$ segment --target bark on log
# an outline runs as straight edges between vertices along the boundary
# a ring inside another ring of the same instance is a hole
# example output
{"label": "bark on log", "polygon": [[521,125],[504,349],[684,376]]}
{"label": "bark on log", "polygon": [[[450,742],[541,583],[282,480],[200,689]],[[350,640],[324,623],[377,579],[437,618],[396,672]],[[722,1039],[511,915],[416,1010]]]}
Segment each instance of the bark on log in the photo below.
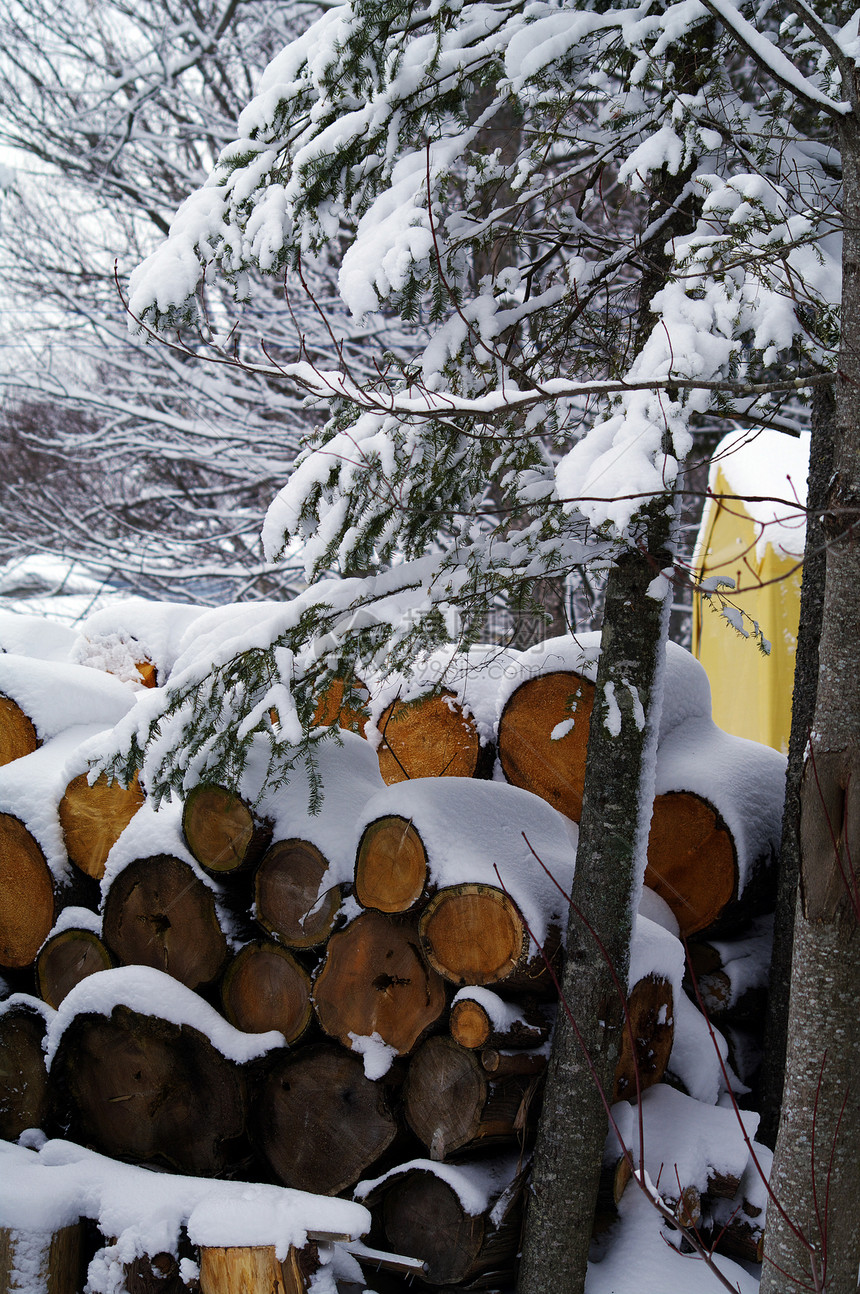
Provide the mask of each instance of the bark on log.
{"label": "bark on log", "polygon": [[[420,946],[428,962],[440,975],[458,985],[485,985],[504,984],[506,991],[544,992],[551,982],[543,956],[532,944],[529,933],[514,901],[500,888],[480,883],[464,883],[440,889],[423,910],[419,923]],[[545,953],[551,958],[558,949],[558,931],[548,937]]]}
{"label": "bark on log", "polygon": [[390,1108],[385,1084],[366,1079],[360,1059],[332,1044],[324,1043],[278,1058],[270,1068],[254,1106],[254,1137],[276,1176],[284,1185],[324,1195],[335,1195],[354,1185],[391,1145],[397,1134],[398,1126]]}
{"label": "bark on log", "polygon": [[213,894],[187,863],[171,855],[157,855],[131,862],[112,882],[104,905],[103,938],[111,952],[123,964],[146,965],[165,972],[192,989],[214,980],[223,968],[228,954],[226,939],[219,923]]}
{"label": "bark on log", "polygon": [[237,1028],[246,1032],[263,1032],[277,1030],[283,1033],[288,1044],[292,1045],[304,1034],[313,1016],[310,977],[305,970],[287,950],[272,942],[259,940],[245,946],[229,963],[221,982],[221,997],[226,1017]]}
{"label": "bark on log", "polygon": [[[672,985],[659,976],[649,975],[638,981],[628,995],[627,1009],[631,1028],[623,1030],[621,1052],[616,1070],[612,1100],[616,1102],[623,1099],[635,1100],[637,1096],[637,1069],[640,1092],[661,1081],[668,1065],[674,1038],[673,1012],[674,1008]],[[630,1037],[632,1031],[634,1042]]]}
{"label": "bark on log", "polygon": [[35,966],[39,995],[55,1010],[75,986],[90,975],[110,968],[114,963],[109,951],[97,934],[90,929],[70,927],[50,936],[38,953]]}
{"label": "bark on log", "polygon": [[418,1278],[433,1286],[446,1286],[450,1284],[483,1284],[482,1276],[492,1277],[491,1288],[504,1288],[512,1284],[521,1223],[521,1192],[515,1189],[500,1219],[494,1220],[492,1205],[476,1216],[467,1212],[454,1188],[427,1169],[413,1168],[387,1182],[381,1208],[382,1225],[388,1242],[397,1252],[420,1259],[426,1263],[426,1275]]}
{"label": "bark on log", "polygon": [[655,797],[648,846],[648,863],[644,882],[668,903],[679,923],[681,936],[685,937],[710,927],[729,910],[738,897],[738,869],[735,845],[727,826],[714,808],[699,796],[686,792],[670,792]]}
{"label": "bark on log", "polygon": [[428,898],[427,887],[428,863],[426,851],[419,832],[410,821],[398,815],[387,815],[369,824],[363,832],[356,855],[355,878],[355,895],[362,906],[388,913],[407,912]]}
{"label": "bark on log", "polygon": [[72,862],[87,875],[97,880],[103,879],[107,855],[146,798],[137,778],[126,788],[116,781],[110,783],[104,773],[90,786],[87,773],[82,773],[69,783],[59,805],[59,816],[67,852]]}
{"label": "bark on log", "polygon": [[323,965],[314,984],[313,997],[319,1021],[325,1033],[352,1048],[353,1037],[368,1038],[375,1033],[401,1056],[410,1052],[424,1033],[440,1018],[447,1002],[442,978],[425,962],[421,954],[415,922],[408,918],[395,919],[369,909],[330,939]]}
{"label": "bark on log", "polygon": [[31,963],[53,927],[55,916],[54,881],[40,845],[19,819],[9,814],[0,813],[0,965],[11,968],[21,968]]}
{"label": "bark on log", "polygon": [[280,941],[293,948],[309,948],[324,943],[330,936],[342,904],[344,887],[336,883],[324,888],[325,879],[330,869],[328,861],[316,846],[306,840],[291,839],[275,842],[267,852],[260,863],[255,876],[255,912],[258,923]]}
{"label": "bark on log", "polygon": [[498,1007],[482,997],[470,996],[468,988],[460,991],[452,1004],[449,1020],[449,1029],[455,1041],[468,1049],[536,1048],[548,1039],[551,1028],[551,1018],[535,1004],[526,1004],[516,1007],[497,999]]}
{"label": "bark on log", "polygon": [[310,1279],[320,1265],[315,1245],[310,1243],[300,1250],[293,1246],[289,1247],[287,1259],[282,1263],[276,1258],[275,1246],[237,1247],[200,1247],[200,1294],[301,1294],[309,1288]]}
{"label": "bark on log", "polygon": [[428,1148],[432,1159],[443,1160],[454,1152],[502,1142],[526,1141],[527,1137],[527,1115],[538,1090],[539,1078],[531,1074],[495,1075],[487,1073],[475,1053],[461,1047],[451,1038],[440,1036],[426,1040],[411,1059],[404,1088],[404,1111],[410,1127]]}
{"label": "bark on log", "polygon": [[247,1155],[245,1136],[247,1105],[244,1076],[238,1067],[216,1050],[203,1033],[117,1005],[109,1017],[84,1012],[71,1021],[61,1037],[51,1068],[51,1083],[61,1120],[68,1125],[68,1137],[112,1157],[169,1167],[187,1174],[216,1177],[234,1175]]}
{"label": "bark on log", "polygon": [[500,716],[498,744],[500,764],[507,780],[540,796],[576,822],[581,818],[586,754],[594,695],[594,683],[571,671],[558,671],[527,680],[512,693]]}
{"label": "bark on log", "polygon": [[765,919],[759,923],[754,923],[747,935],[731,940],[691,940],[688,946],[688,967],[684,986],[695,1001],[697,988],[707,1015],[713,1020],[756,1026],[764,1020],[767,1002],[770,955],[772,940],[772,924]]}
{"label": "bark on log", "polygon": [[35,751],[40,744],[35,727],[30,719],[15,701],[0,694],[0,766],[4,765]]}
{"label": "bark on log", "polygon": [[377,724],[383,739],[378,749],[380,773],[387,784],[423,777],[455,776],[464,777],[490,777],[495,753],[490,745],[481,745],[476,722],[460,706],[453,693],[444,690],[407,702],[396,700],[385,709]]}
{"label": "bark on log", "polygon": [[205,870],[218,877],[249,868],[260,858],[271,840],[271,827],[258,821],[251,809],[238,795],[219,785],[200,784],[189,791],[184,804],[182,820],[183,832],[190,852]]}
{"label": "bark on log", "polygon": [[46,1030],[46,1021],[39,1011],[22,1004],[8,1007],[0,1015],[0,1139],[15,1142],[27,1128],[44,1128],[48,1120],[50,1108],[48,1078],[42,1046]]}
{"label": "bark on log", "polygon": [[83,1260],[83,1224],[76,1223],[60,1229],[54,1233],[23,1231],[0,1227],[0,1294],[11,1294],[16,1291],[26,1294],[76,1294],[82,1287],[85,1275]]}

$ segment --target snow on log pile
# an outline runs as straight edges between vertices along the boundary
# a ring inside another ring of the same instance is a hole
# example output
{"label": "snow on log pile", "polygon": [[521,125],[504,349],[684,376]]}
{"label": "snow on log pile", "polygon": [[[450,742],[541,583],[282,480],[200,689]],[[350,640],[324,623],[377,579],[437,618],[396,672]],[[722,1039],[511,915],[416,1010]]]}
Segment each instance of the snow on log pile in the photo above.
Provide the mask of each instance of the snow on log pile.
{"label": "snow on log pile", "polygon": [[[575,853],[584,761],[599,645],[596,635],[554,640],[522,654],[491,648],[437,653],[407,678],[366,683],[367,695],[333,687],[320,704],[319,721],[341,726],[340,740],[321,743],[315,781],[323,793],[322,811],[312,815],[307,773],[272,793],[252,759],[238,789],[202,784],[155,811],[140,780],[127,789],[88,778],[90,755],[149,687],[162,685],[189,642],[197,652],[221,638],[213,613],[134,600],[99,613],[48,659],[40,657],[37,624],[4,627],[14,652],[0,652],[0,961],[8,985],[0,1010],[0,1132],[36,1182],[55,1180],[34,1166],[119,1161],[186,1176],[172,1181],[230,1181],[327,1197],[354,1193],[367,1203],[372,1251],[354,1243],[340,1267],[295,1261],[286,1289],[363,1288],[360,1265],[386,1264],[385,1289],[413,1276],[417,1258],[429,1286],[509,1290],[512,1285],[530,1148],[540,1107]],[[638,1158],[637,1092],[646,1120],[645,1168],[686,1227],[697,1226],[724,1251],[759,1259],[764,1209],[745,1134],[727,1100],[727,1082],[742,1094],[754,1077],[766,982],[770,901],[784,771],[781,755],[720,732],[711,722],[708,680],[689,654],[670,644],[656,774],[658,792],[627,988],[629,1027],[612,1091],[618,1129],[608,1145],[596,1234],[610,1237],[631,1172],[618,1138]],[[50,1238],[81,1216],[98,1220],[105,1243],[89,1261],[93,1291],[176,1294],[197,1270],[188,1216],[165,1224],[156,1249],[143,1228],[126,1244],[106,1202],[86,1205],[84,1186],[59,1219],[38,1228]],[[236,1193],[207,1196],[225,1234],[198,1244],[229,1246]],[[14,1206],[1,1196],[0,1240],[19,1230]],[[200,1186],[177,1186],[170,1196],[195,1209]],[[255,1278],[272,1285],[271,1257]],[[689,969],[680,936],[692,936]],[[360,1231],[319,1222],[316,1231]]]}

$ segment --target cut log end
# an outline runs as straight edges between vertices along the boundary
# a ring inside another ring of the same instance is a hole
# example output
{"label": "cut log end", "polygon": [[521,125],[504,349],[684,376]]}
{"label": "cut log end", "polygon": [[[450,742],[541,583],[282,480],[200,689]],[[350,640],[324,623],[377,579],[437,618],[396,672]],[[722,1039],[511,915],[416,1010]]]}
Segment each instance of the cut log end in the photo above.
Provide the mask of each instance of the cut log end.
{"label": "cut log end", "polygon": [[419,833],[410,821],[397,815],[389,815],[373,822],[364,830],[357,852],[355,872],[355,894],[362,906],[389,913],[404,912],[413,907],[423,895],[427,880],[427,855]]}
{"label": "cut log end", "polygon": [[312,1017],[309,976],[288,951],[273,943],[259,941],[245,946],[230,963],[222,980],[221,995],[225,1013],[231,1024],[245,1032],[258,1033],[276,1030],[283,1033],[287,1044],[295,1043],[306,1030]]}
{"label": "cut log end", "polygon": [[31,963],[53,927],[55,916],[55,903],[53,879],[40,845],[19,819],[11,815],[0,813],[0,965],[10,968],[23,968]]}
{"label": "cut log end", "polygon": [[90,975],[110,968],[114,964],[110,953],[100,938],[92,930],[77,928],[68,928],[50,937],[40,950],[36,962],[36,973],[40,996],[56,1010],[70,991]]}
{"label": "cut log end", "polygon": [[540,796],[576,822],[581,818],[586,756],[595,684],[574,672],[560,671],[529,679],[517,688],[506,703],[499,722],[499,758],[506,780]]}
{"label": "cut log end", "polygon": [[182,822],[184,835],[190,851],[201,866],[217,875],[234,872],[250,865],[257,860],[268,842],[268,833],[256,820],[249,806],[237,795],[222,786],[201,784],[189,791],[184,805]]}
{"label": "cut log end", "polygon": [[655,797],[648,847],[645,883],[667,902],[679,923],[681,936],[685,937],[710,927],[737,897],[738,883],[737,857],[731,833],[714,807],[697,795],[687,792],[670,792]]}
{"label": "cut log end", "polygon": [[630,1027],[623,1030],[621,1054],[616,1069],[613,1097],[614,1102],[625,1099],[635,1100],[637,1095],[637,1070],[639,1091],[643,1091],[661,1080],[667,1068],[674,1038],[673,995],[671,984],[661,977],[649,975],[638,981],[630,992],[627,1005]]}
{"label": "cut log end", "polygon": [[299,838],[275,842],[267,852],[258,867],[255,879],[255,910],[257,921],[265,930],[290,947],[309,948],[325,942],[330,935],[341,907],[343,892],[339,884],[325,885],[330,863],[315,845]]}
{"label": "cut log end", "polygon": [[0,766],[4,765],[35,751],[39,744],[37,732],[31,720],[12,698],[0,695]]}
{"label": "cut log end", "polygon": [[528,960],[530,940],[521,916],[512,899],[499,888],[479,883],[466,883],[441,889],[430,901],[421,916],[419,928],[422,949],[430,965],[445,978],[457,984],[488,985],[503,981]]}
{"label": "cut log end", "polygon": [[127,788],[115,781],[109,782],[106,774],[101,774],[93,784],[89,783],[87,774],[83,773],[69,783],[59,805],[59,816],[67,852],[72,862],[87,875],[97,880],[103,879],[108,854],[143,802],[144,794],[136,776]]}
{"label": "cut log end", "polygon": [[421,958],[415,922],[403,918],[396,920],[369,909],[331,938],[324,963],[315,982],[313,995],[318,1019],[325,1033],[352,1049],[355,1038],[368,1038],[375,1033],[400,1056],[409,1053],[426,1030],[442,1015],[445,1007],[445,992],[442,978]]}
{"label": "cut log end", "polygon": [[378,752],[380,773],[387,784],[418,778],[447,776],[488,777],[492,766],[492,749],[482,745],[474,719],[463,711],[452,692],[431,693],[410,703],[395,700],[383,713],[377,725],[382,737]]}

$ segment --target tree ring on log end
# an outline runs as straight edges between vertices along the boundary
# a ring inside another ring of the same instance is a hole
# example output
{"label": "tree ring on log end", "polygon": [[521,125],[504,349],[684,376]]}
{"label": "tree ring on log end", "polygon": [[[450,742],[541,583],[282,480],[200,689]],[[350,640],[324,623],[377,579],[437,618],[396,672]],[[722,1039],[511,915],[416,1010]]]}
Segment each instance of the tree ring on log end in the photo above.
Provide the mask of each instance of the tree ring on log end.
{"label": "tree ring on log end", "polygon": [[452,692],[444,690],[426,695],[411,702],[396,700],[386,708],[376,725],[383,738],[378,749],[380,774],[387,784],[418,778],[447,776],[480,777],[489,774],[487,751],[491,748],[482,746],[474,718],[465,713]]}
{"label": "tree ring on log end", "polygon": [[396,1252],[422,1259],[428,1265],[423,1279],[432,1286],[458,1282],[466,1278],[480,1253],[485,1233],[484,1218],[467,1213],[453,1188],[429,1171],[413,1170],[397,1178],[386,1195],[382,1208],[383,1225],[388,1242]]}
{"label": "tree ring on log end", "polygon": [[87,773],[82,773],[69,783],[59,804],[59,817],[66,849],[72,862],[87,875],[99,881],[104,877],[106,860],[109,852],[144,801],[144,794],[136,774],[129,786],[124,788],[118,781],[109,782],[104,772],[90,785]]}
{"label": "tree ring on log end", "polygon": [[309,976],[288,951],[277,944],[262,940],[246,945],[230,963],[222,979],[221,996],[225,1013],[230,1023],[244,1032],[259,1033],[276,1030],[283,1034],[287,1043],[292,1045],[304,1033],[312,1017]]}

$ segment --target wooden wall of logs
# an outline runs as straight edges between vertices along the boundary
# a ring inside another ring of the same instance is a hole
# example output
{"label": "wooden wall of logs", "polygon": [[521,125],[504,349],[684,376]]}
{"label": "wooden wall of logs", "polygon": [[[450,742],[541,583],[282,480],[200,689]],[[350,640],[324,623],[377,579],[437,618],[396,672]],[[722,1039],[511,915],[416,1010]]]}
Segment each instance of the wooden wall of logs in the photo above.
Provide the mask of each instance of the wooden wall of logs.
{"label": "wooden wall of logs", "polygon": [[[491,876],[493,859],[470,873],[471,844],[460,867],[453,835],[441,849],[393,794],[390,811],[344,823],[345,808],[390,785],[438,777],[436,817],[447,818],[445,785],[462,797],[464,779],[496,777],[485,793],[541,799],[561,824],[579,817],[588,722],[594,703],[593,669],[555,669],[547,644],[498,687],[493,745],[485,739],[488,724],[460,685],[410,702],[394,699],[378,712],[379,750],[355,734],[365,719],[329,694],[320,715],[346,729],[318,820],[203,783],[189,791],[182,809],[150,810],[143,787],[91,782],[78,754],[88,733],[113,725],[135,701],[135,688],[82,666],[0,656],[0,960],[8,991],[0,1010],[0,1136],[11,1141],[38,1127],[119,1159],[189,1174],[276,1182],[325,1195],[350,1193],[359,1182],[376,1219],[374,1242],[427,1263],[423,1281],[437,1287],[508,1289],[513,1278],[524,1184],[556,1005],[543,953],[557,960],[561,921],[551,922],[538,941],[516,892]],[[753,1083],[766,975],[771,866],[778,836],[780,757],[714,731],[698,702],[664,734],[646,882],[670,907],[682,935],[694,936],[692,966],[705,1007],[728,1036],[740,1078]],[[672,1069],[674,985],[652,967],[628,988],[635,1044],[624,1048],[613,1099],[624,1100],[655,1083],[683,1084]],[[116,977],[116,998],[87,992],[89,976],[142,966],[176,982],[202,1006],[181,1018],[161,1008],[155,980]],[[278,1030],[284,1041],[245,1061],[226,1056],[206,1022],[214,1010],[243,1034]],[[433,1164],[474,1165],[489,1184],[486,1209],[473,1215]],[[719,1245],[756,1258],[762,1232],[748,1209],[724,1227]],[[627,1179],[617,1156],[608,1157],[598,1229],[611,1218]],[[707,1227],[715,1199],[738,1194],[741,1174],[684,1204]],[[352,839],[349,862],[325,854],[325,819],[331,839]],[[65,729],[50,721],[52,689],[64,691]],[[694,763],[698,730],[704,765],[673,785],[674,769]],[[564,851],[564,825],[548,828],[549,853]],[[42,1041],[52,1029],[59,1038],[48,1071]],[[398,1288],[398,1274],[375,1275],[373,1289]],[[581,659],[580,644],[561,643],[559,657]],[[357,767],[360,790],[339,795]],[[474,813],[493,812],[479,795]],[[463,819],[452,799],[451,823]],[[77,709],[67,698],[80,685]]]}

